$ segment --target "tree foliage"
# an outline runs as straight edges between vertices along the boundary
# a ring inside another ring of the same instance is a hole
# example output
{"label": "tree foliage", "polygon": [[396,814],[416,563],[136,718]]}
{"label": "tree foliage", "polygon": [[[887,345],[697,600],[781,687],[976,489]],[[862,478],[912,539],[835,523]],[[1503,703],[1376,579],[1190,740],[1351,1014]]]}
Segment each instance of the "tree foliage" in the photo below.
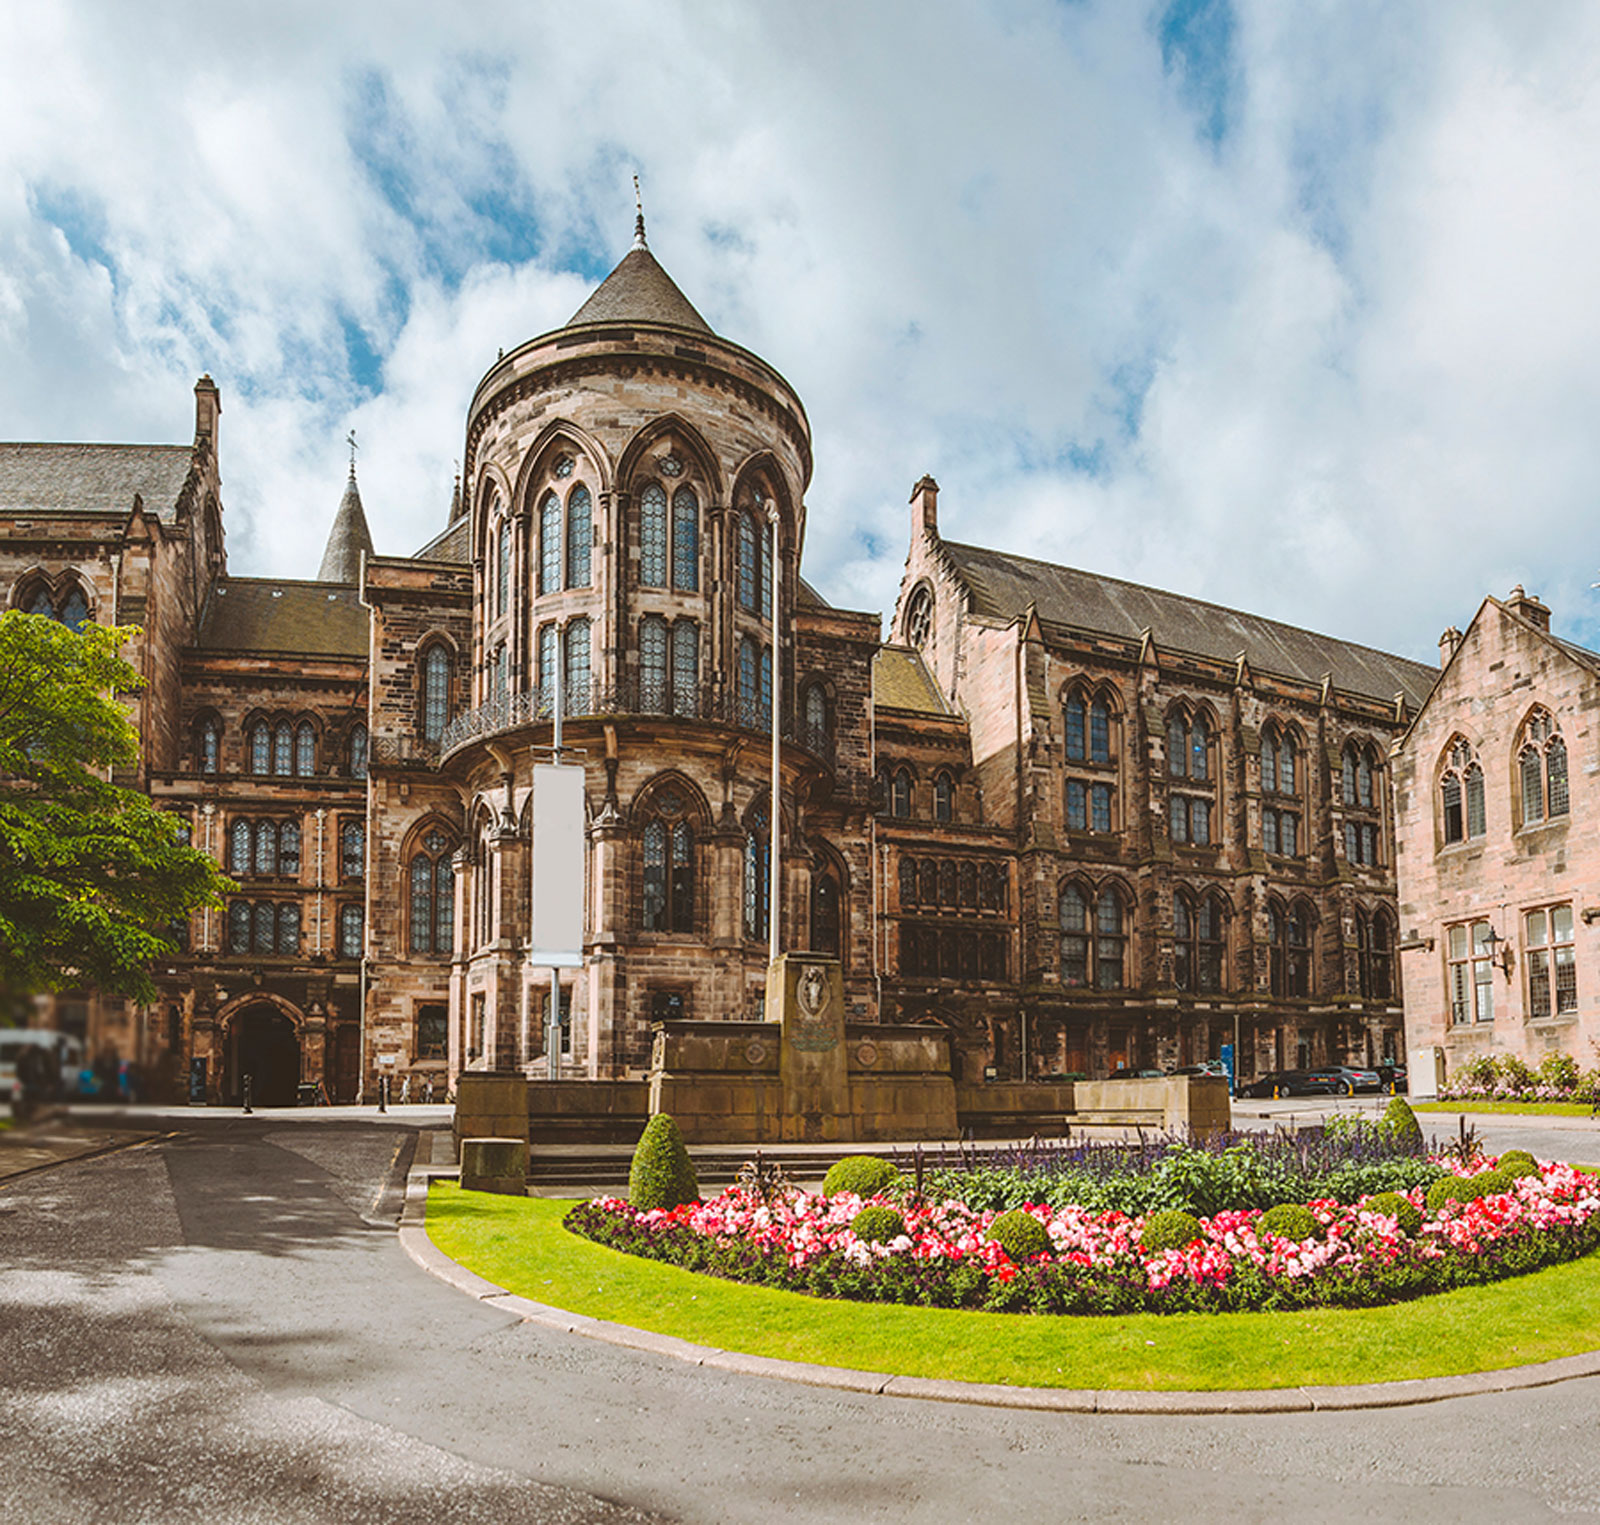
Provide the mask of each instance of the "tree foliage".
{"label": "tree foliage", "polygon": [[147,797],[111,782],[112,771],[137,763],[138,735],[118,697],[142,687],[140,677],[118,652],[133,630],[87,625],[75,632],[49,618],[13,610],[0,615],[0,990],[14,993],[81,984],[146,1001],[154,995],[149,963],[177,951],[171,929],[201,904],[218,904],[228,882],[208,855],[183,844],[178,818],[157,809]]}

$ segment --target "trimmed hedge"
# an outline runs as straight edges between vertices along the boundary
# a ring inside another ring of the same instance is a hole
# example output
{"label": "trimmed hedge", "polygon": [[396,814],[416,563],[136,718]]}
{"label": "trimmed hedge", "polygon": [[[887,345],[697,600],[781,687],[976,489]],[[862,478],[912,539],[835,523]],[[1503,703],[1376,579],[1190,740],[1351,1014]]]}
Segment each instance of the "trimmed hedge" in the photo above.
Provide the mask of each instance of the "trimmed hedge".
{"label": "trimmed hedge", "polygon": [[892,1164],[878,1157],[867,1155],[854,1155],[841,1158],[829,1169],[823,1183],[822,1194],[830,1198],[845,1192],[867,1199],[884,1191],[897,1179],[898,1172]]}
{"label": "trimmed hedge", "polygon": [[1201,1226],[1197,1217],[1183,1210],[1163,1210],[1151,1214],[1146,1218],[1141,1230],[1140,1243],[1142,1250],[1149,1256],[1171,1249],[1182,1250],[1201,1236]]}
{"label": "trimmed hedge", "polygon": [[1421,1211],[1407,1198],[1399,1193],[1388,1192],[1378,1194],[1367,1200],[1364,1205],[1367,1209],[1396,1219],[1399,1228],[1409,1237],[1415,1237],[1420,1230],[1423,1220]]}
{"label": "trimmed hedge", "polygon": [[999,1244],[1015,1264],[1021,1265],[1036,1256],[1050,1252],[1052,1245],[1047,1229],[1036,1217],[1020,1209],[1015,1209],[1002,1214],[991,1224],[987,1237],[992,1242]]}
{"label": "trimmed hedge", "polygon": [[1415,1114],[1405,1099],[1397,1095],[1391,1098],[1385,1110],[1380,1126],[1398,1143],[1420,1147],[1423,1141],[1422,1131]]}
{"label": "trimmed hedge", "polygon": [[1261,1215],[1256,1224],[1256,1233],[1258,1240],[1269,1234],[1288,1241],[1300,1242],[1320,1236],[1320,1228],[1315,1217],[1303,1204],[1284,1203],[1269,1209]]}
{"label": "trimmed hedge", "polygon": [[875,1205],[862,1208],[851,1221],[850,1227],[858,1239],[874,1243],[886,1243],[906,1233],[906,1225],[900,1213],[890,1207]]}
{"label": "trimmed hedge", "polygon": [[696,1173],[675,1120],[669,1114],[659,1113],[649,1120],[634,1152],[629,1175],[628,1202],[638,1211],[669,1209],[700,1200]]}

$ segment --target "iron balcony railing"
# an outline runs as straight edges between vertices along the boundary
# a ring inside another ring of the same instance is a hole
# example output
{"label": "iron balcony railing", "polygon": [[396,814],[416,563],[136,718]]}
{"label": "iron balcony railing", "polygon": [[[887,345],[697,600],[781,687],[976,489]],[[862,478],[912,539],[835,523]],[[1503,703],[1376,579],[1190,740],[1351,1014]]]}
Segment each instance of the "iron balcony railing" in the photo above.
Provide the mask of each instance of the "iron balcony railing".
{"label": "iron balcony railing", "polygon": [[[706,688],[691,689],[653,681],[632,679],[612,684],[592,683],[562,689],[562,712],[566,718],[659,716],[720,724],[764,735],[771,734],[771,706],[736,694],[718,694]],[[552,692],[539,690],[501,695],[452,719],[445,729],[433,755],[440,761],[472,742],[553,718]],[[782,739],[805,750],[831,765],[834,759],[833,740],[828,729],[787,712],[782,717]],[[383,762],[382,750],[375,742],[374,757]]]}

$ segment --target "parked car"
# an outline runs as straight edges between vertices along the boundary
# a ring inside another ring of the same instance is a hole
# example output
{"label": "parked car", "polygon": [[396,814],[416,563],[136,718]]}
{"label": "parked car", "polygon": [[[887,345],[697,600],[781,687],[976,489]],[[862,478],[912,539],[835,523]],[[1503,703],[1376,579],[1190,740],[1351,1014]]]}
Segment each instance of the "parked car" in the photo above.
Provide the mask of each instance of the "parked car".
{"label": "parked car", "polygon": [[1196,1064],[1181,1066],[1168,1072],[1174,1076],[1211,1076],[1227,1079],[1228,1073],[1227,1068],[1221,1060],[1207,1060]]}
{"label": "parked car", "polygon": [[1270,1072],[1240,1088],[1240,1095],[1256,1098],[1270,1098],[1275,1096],[1328,1095],[1336,1094],[1340,1088],[1331,1072],[1325,1070],[1295,1070]]}
{"label": "parked car", "polygon": [[1391,1064],[1377,1066],[1381,1090],[1386,1093],[1405,1094],[1408,1090],[1408,1075],[1406,1066],[1402,1064]]}
{"label": "parked car", "polygon": [[1378,1070],[1337,1065],[1319,1068],[1314,1073],[1331,1077],[1334,1083],[1333,1087],[1336,1094],[1353,1095],[1360,1093],[1376,1093],[1382,1089]]}

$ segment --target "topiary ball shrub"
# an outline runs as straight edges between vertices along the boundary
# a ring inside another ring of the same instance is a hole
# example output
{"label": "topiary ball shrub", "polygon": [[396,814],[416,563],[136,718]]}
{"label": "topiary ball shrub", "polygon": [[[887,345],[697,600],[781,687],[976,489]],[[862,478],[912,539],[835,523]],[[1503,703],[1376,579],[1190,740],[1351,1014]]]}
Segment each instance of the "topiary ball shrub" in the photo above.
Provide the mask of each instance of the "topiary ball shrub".
{"label": "topiary ball shrub", "polygon": [[1438,1213],[1447,1202],[1458,1202],[1475,1200],[1479,1194],[1468,1180],[1454,1175],[1439,1178],[1429,1186],[1426,1197],[1427,1210],[1431,1213]]}
{"label": "topiary ball shrub", "polygon": [[1501,1157],[1496,1167],[1497,1172],[1513,1180],[1531,1176],[1536,1178],[1541,1175],[1540,1169],[1535,1161],[1519,1152],[1511,1152]]}
{"label": "topiary ball shrub", "polygon": [[1193,1215],[1181,1210],[1160,1210],[1146,1217],[1140,1235],[1140,1245],[1146,1255],[1155,1255],[1170,1249],[1183,1249],[1202,1236],[1199,1220]]}
{"label": "topiary ball shrub", "polygon": [[1398,1143],[1419,1146],[1423,1143],[1422,1131],[1417,1118],[1405,1099],[1397,1095],[1391,1098],[1384,1112],[1380,1126]]}
{"label": "topiary ball shrub", "polygon": [[1422,1213],[1409,1199],[1397,1192],[1385,1192],[1373,1196],[1363,1204],[1367,1210],[1395,1218],[1401,1231],[1407,1235],[1414,1237],[1420,1230],[1422,1222]]}
{"label": "topiary ball shrub", "polygon": [[873,1243],[886,1243],[906,1233],[906,1226],[901,1214],[888,1206],[874,1206],[863,1207],[852,1219],[850,1226],[857,1239]]}
{"label": "topiary ball shrub", "polygon": [[1047,1229],[1039,1220],[1022,1209],[1013,1209],[998,1216],[990,1227],[986,1238],[1002,1247],[1013,1262],[1019,1265],[1036,1256],[1051,1251],[1052,1245]]}
{"label": "topiary ball shrub", "polygon": [[1513,1177],[1497,1168],[1482,1171],[1470,1178],[1469,1183],[1474,1189],[1477,1196],[1482,1197],[1502,1194],[1513,1189]]}
{"label": "topiary ball shrub", "polygon": [[854,1155],[841,1158],[830,1168],[823,1182],[823,1196],[829,1198],[847,1192],[865,1199],[887,1190],[897,1177],[898,1173],[894,1166],[880,1158],[867,1155]]}
{"label": "topiary ball shrub", "polygon": [[1300,1242],[1320,1236],[1319,1226],[1313,1214],[1302,1204],[1284,1203],[1269,1209],[1258,1219],[1255,1230],[1258,1240],[1268,1234],[1290,1241]]}
{"label": "topiary ball shrub", "polygon": [[630,1169],[628,1195],[629,1204],[639,1212],[673,1208],[699,1200],[697,1176],[677,1124],[670,1115],[661,1112],[650,1119],[635,1150]]}

